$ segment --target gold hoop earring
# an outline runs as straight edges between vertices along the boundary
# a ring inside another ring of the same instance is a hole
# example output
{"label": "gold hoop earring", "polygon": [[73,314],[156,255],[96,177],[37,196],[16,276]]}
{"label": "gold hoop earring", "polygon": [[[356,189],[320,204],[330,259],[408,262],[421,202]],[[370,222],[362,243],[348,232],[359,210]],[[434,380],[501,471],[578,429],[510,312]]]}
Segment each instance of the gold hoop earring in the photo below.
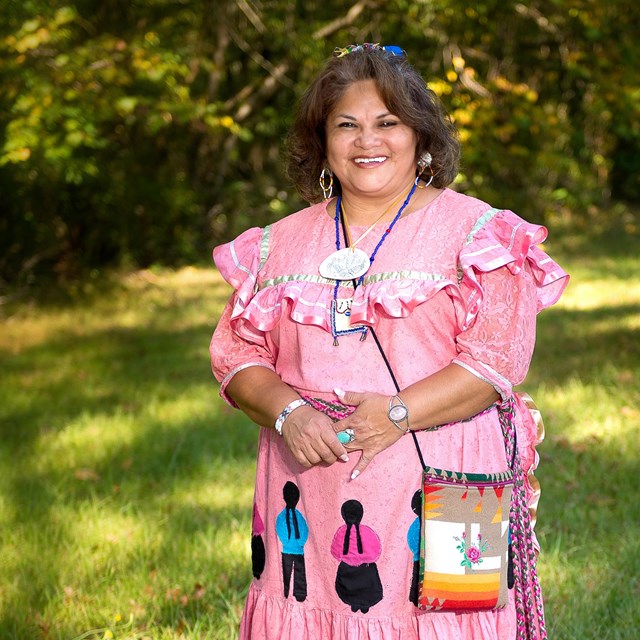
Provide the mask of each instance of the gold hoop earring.
{"label": "gold hoop earring", "polygon": [[332,197],[333,187],[333,172],[329,169],[323,168],[319,178],[319,182],[323,195],[324,200],[328,200]]}

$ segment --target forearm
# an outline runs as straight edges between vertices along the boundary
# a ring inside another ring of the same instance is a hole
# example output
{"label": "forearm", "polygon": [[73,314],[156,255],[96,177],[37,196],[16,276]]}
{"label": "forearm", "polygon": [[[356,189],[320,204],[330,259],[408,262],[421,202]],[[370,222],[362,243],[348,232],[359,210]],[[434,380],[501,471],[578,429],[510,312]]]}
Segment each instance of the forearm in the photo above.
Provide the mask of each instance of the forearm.
{"label": "forearm", "polygon": [[[454,364],[450,364],[436,373],[401,390],[398,395],[407,407],[410,429],[417,430],[462,420],[478,413],[499,399],[499,395],[493,387],[465,369]],[[374,457],[401,438],[406,427],[406,421],[393,425],[388,416],[389,396],[373,393],[361,393],[348,391],[336,391],[343,403],[357,407],[355,412],[334,424],[336,430],[352,429],[355,438],[346,446],[347,450],[362,450],[362,455],[351,476],[353,480],[364,470]]]}
{"label": "forearm", "polygon": [[257,424],[267,427],[273,427],[277,417],[288,404],[300,397],[290,386],[283,382],[275,372],[264,367],[255,366],[244,369],[235,374],[227,386],[226,391],[242,411]]}
{"label": "forearm", "polygon": [[[456,364],[451,364],[436,373],[401,390],[399,395],[409,408],[410,424],[411,429],[421,429],[464,419],[476,414],[500,399],[499,395],[491,385]],[[227,385],[227,393],[244,413],[259,425],[272,428],[277,417],[288,404],[301,396],[281,379],[276,373],[264,367],[250,367],[238,372]],[[300,413],[306,413],[309,408],[299,408]]]}
{"label": "forearm", "polygon": [[410,428],[416,430],[457,421],[470,417],[481,411],[501,398],[494,387],[456,364],[451,364],[436,373],[401,390],[399,394],[409,409]]}
{"label": "forearm", "polygon": [[[300,406],[290,413],[281,425],[283,440],[297,462],[307,468],[320,463],[327,465],[333,464],[337,459],[348,461],[347,452],[336,436],[333,427],[333,422],[326,416],[309,406]],[[227,387],[227,393],[235,401],[239,408],[255,422],[263,427],[274,428],[276,420],[286,406],[300,398],[299,394],[281,380],[279,376],[272,370],[257,366],[241,370],[232,379]]]}

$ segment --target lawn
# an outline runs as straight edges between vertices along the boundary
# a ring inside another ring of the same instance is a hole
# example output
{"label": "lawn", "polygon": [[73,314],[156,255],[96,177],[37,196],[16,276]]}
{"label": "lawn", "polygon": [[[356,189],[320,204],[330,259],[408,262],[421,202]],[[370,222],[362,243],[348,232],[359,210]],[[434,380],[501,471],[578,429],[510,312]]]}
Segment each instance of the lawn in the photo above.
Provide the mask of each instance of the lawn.
{"label": "lawn", "polygon": [[[249,540],[256,427],[221,403],[208,364],[208,340],[229,290],[214,269],[187,268],[175,271],[151,270],[126,275],[60,303],[5,303],[0,321],[0,438],[0,638],[10,640],[150,639],[155,640],[233,639],[250,577]],[[539,560],[551,639],[637,639],[640,619],[640,513],[638,425],[640,416],[640,237],[630,223],[592,236],[569,234],[550,247],[574,278],[561,303],[541,316],[536,356],[524,387],[543,411],[547,428],[538,476],[543,488],[537,531],[544,550]]]}

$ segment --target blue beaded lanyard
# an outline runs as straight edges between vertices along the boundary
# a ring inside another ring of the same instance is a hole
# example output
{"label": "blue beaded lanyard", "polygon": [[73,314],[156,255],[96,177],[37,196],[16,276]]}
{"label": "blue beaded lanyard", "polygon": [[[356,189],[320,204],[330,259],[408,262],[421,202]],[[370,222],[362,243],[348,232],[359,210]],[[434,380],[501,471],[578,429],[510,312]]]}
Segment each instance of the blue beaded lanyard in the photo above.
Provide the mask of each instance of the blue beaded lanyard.
{"label": "blue beaded lanyard", "polygon": [[[337,304],[337,296],[341,280],[336,280],[331,307],[331,327],[334,340],[334,346],[338,346],[338,336],[356,333],[362,333],[361,341],[366,338],[368,327],[364,326],[352,327],[348,329],[342,330],[337,329],[335,317]],[[418,186],[416,181],[398,212],[382,235],[369,258],[370,266],[373,262],[378,251],[409,203]],[[335,207],[335,215],[336,251],[340,251],[341,247],[340,237],[341,209],[341,196],[338,196]],[[356,288],[362,284],[366,272],[357,281],[353,279],[354,293]],[[348,242],[345,232],[345,246],[348,247]],[[350,317],[350,310],[346,310],[345,315]],[[343,228],[345,222],[342,220]]]}

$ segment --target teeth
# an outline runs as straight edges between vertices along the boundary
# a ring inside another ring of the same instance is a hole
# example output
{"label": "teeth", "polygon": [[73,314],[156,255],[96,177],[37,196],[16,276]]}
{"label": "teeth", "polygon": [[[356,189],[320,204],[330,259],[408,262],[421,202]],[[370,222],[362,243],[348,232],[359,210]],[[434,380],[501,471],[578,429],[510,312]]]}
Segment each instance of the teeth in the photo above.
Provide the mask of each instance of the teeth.
{"label": "teeth", "polygon": [[378,157],[374,158],[356,158],[355,161],[357,163],[367,164],[372,163],[378,163],[382,162],[386,160],[386,157]]}

